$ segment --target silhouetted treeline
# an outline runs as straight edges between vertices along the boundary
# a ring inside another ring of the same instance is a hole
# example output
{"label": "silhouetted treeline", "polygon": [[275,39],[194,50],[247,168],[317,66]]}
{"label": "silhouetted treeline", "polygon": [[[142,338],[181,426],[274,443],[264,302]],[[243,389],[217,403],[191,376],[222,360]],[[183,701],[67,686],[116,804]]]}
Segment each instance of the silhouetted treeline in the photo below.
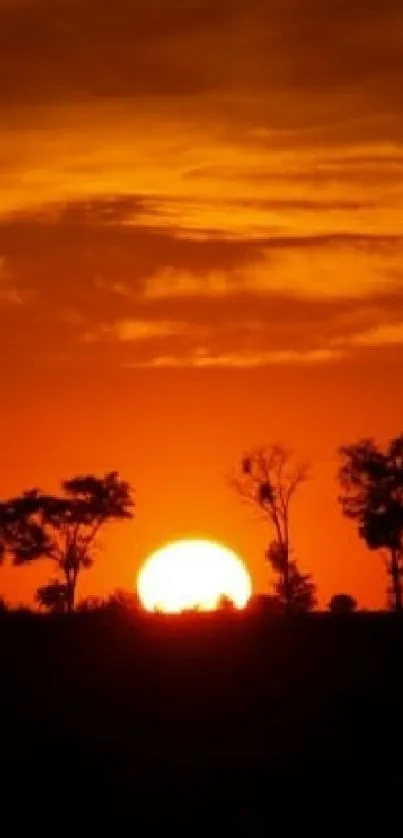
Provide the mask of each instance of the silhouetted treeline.
{"label": "silhouetted treeline", "polygon": [[[63,482],[60,495],[50,495],[33,488],[16,497],[0,502],[0,562],[7,558],[19,566],[41,559],[52,560],[58,575],[38,589],[36,599],[40,607],[56,612],[73,611],[76,605],[76,591],[80,572],[92,566],[99,532],[111,522],[133,518],[134,501],[132,487],[114,471],[103,476],[83,475]],[[383,553],[390,586],[388,591],[389,603],[399,612],[403,607],[403,435],[393,438],[384,450],[369,438],[339,449],[339,480],[342,492],[339,499],[343,514],[357,523],[358,534],[371,550]],[[310,574],[301,572],[292,544],[291,510],[294,496],[308,476],[308,467],[280,445],[270,445],[254,449],[243,456],[236,474],[231,483],[241,498],[257,507],[269,528],[270,540],[265,556],[274,578],[273,587],[275,597],[286,615],[312,611],[317,604],[316,585]],[[332,611],[353,611],[358,606],[350,594],[336,594],[330,607]]]}
{"label": "silhouetted treeline", "polygon": [[[388,590],[389,601],[397,612],[403,608],[403,434],[392,439],[384,450],[371,439],[364,439],[353,445],[341,447],[338,452],[340,463],[338,476],[342,492],[339,500],[344,515],[357,522],[359,537],[364,540],[370,550],[386,553],[386,570],[392,586]],[[312,610],[316,603],[316,589],[310,574],[302,574],[292,553],[291,522],[292,502],[297,491],[308,477],[307,466],[295,459],[293,454],[277,444],[253,449],[242,458],[239,473],[231,483],[242,498],[258,507],[271,528],[274,538],[265,556],[277,577],[274,588],[277,596],[283,603],[286,614]]]}
{"label": "silhouetted treeline", "polygon": [[365,439],[354,445],[344,447],[339,450],[342,462],[339,475],[343,493],[340,500],[344,514],[357,522],[359,535],[366,543],[370,550],[383,552],[386,556],[386,571],[391,584],[388,594],[396,611],[401,611],[403,607],[402,579],[403,575],[403,434],[391,440],[383,451],[372,439]]}

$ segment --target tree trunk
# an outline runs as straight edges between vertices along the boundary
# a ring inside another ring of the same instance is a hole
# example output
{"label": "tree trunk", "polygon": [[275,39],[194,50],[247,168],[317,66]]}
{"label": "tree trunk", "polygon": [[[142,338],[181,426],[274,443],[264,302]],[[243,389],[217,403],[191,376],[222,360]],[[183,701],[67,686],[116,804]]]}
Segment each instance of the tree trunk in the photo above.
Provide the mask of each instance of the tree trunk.
{"label": "tree trunk", "polygon": [[390,572],[392,579],[393,592],[395,608],[396,612],[401,612],[403,607],[402,587],[399,560],[400,556],[398,550],[395,549],[391,551],[391,568]]}
{"label": "tree trunk", "polygon": [[74,609],[74,595],[73,590],[70,579],[67,584],[66,591],[66,609],[68,613],[71,613]]}
{"label": "tree trunk", "polygon": [[286,615],[290,615],[292,611],[292,599],[290,587],[290,576],[289,553],[289,548],[288,544],[284,544],[284,585],[285,607],[285,611]]}
{"label": "tree trunk", "polygon": [[66,609],[68,613],[72,613],[75,608],[75,598],[77,579],[77,574],[74,573],[72,576],[68,575],[66,577]]}

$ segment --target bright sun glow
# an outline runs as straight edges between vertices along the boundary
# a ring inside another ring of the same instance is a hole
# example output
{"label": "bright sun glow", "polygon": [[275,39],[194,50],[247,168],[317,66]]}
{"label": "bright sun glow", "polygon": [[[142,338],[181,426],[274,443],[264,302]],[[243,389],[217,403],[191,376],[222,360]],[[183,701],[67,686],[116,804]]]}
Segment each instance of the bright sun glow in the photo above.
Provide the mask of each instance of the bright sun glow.
{"label": "bright sun glow", "polygon": [[215,610],[222,596],[228,597],[239,610],[245,607],[251,595],[252,589],[251,580],[244,564],[234,552],[214,542],[194,540],[171,543],[152,554],[141,569],[138,580],[138,591],[141,602],[146,610],[176,613],[195,608],[205,611]]}

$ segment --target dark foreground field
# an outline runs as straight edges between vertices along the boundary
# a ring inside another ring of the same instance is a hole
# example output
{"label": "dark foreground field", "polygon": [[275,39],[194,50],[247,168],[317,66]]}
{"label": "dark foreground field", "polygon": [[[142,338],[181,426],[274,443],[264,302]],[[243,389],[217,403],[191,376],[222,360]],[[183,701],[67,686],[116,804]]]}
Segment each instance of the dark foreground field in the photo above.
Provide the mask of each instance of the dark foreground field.
{"label": "dark foreground field", "polygon": [[317,615],[287,622],[254,615],[149,619],[96,612],[68,618],[47,618],[11,615],[0,620],[1,809],[4,822],[11,813],[13,832],[27,823],[38,832],[124,830],[131,834],[155,835],[168,830],[187,835],[256,835],[298,833],[368,830],[376,823],[384,833],[393,827],[400,834],[402,780],[403,693],[401,684],[403,621],[388,615],[358,615],[349,619]]}

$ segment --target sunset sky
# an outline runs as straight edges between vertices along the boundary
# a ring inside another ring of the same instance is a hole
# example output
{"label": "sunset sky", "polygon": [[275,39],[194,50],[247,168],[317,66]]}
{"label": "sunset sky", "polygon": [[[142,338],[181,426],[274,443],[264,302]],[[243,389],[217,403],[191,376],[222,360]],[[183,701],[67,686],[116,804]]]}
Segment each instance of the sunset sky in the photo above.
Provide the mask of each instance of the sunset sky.
{"label": "sunset sky", "polygon": [[[337,502],[337,445],[371,434],[381,441],[403,430],[403,6],[401,0],[151,0],[0,0],[0,334],[2,377],[2,443],[0,491],[4,496],[35,485],[50,490],[77,472],[117,470],[136,487],[137,517],[107,535],[95,568],[83,578],[81,593],[99,593],[133,585],[138,566],[151,551],[176,537],[203,536],[224,542],[247,560],[257,589],[266,590],[269,580],[263,552],[271,536],[256,512],[242,505],[228,487],[228,479],[244,449],[263,442],[284,442],[312,462],[311,477],[296,501],[292,538],[302,570],[314,573],[322,605],[337,591],[351,591],[365,607],[384,605],[386,582],[381,558],[366,552],[351,524],[342,520]],[[52,567],[42,564],[30,569],[2,568],[0,590],[15,601],[31,600],[37,584],[52,576]]]}

